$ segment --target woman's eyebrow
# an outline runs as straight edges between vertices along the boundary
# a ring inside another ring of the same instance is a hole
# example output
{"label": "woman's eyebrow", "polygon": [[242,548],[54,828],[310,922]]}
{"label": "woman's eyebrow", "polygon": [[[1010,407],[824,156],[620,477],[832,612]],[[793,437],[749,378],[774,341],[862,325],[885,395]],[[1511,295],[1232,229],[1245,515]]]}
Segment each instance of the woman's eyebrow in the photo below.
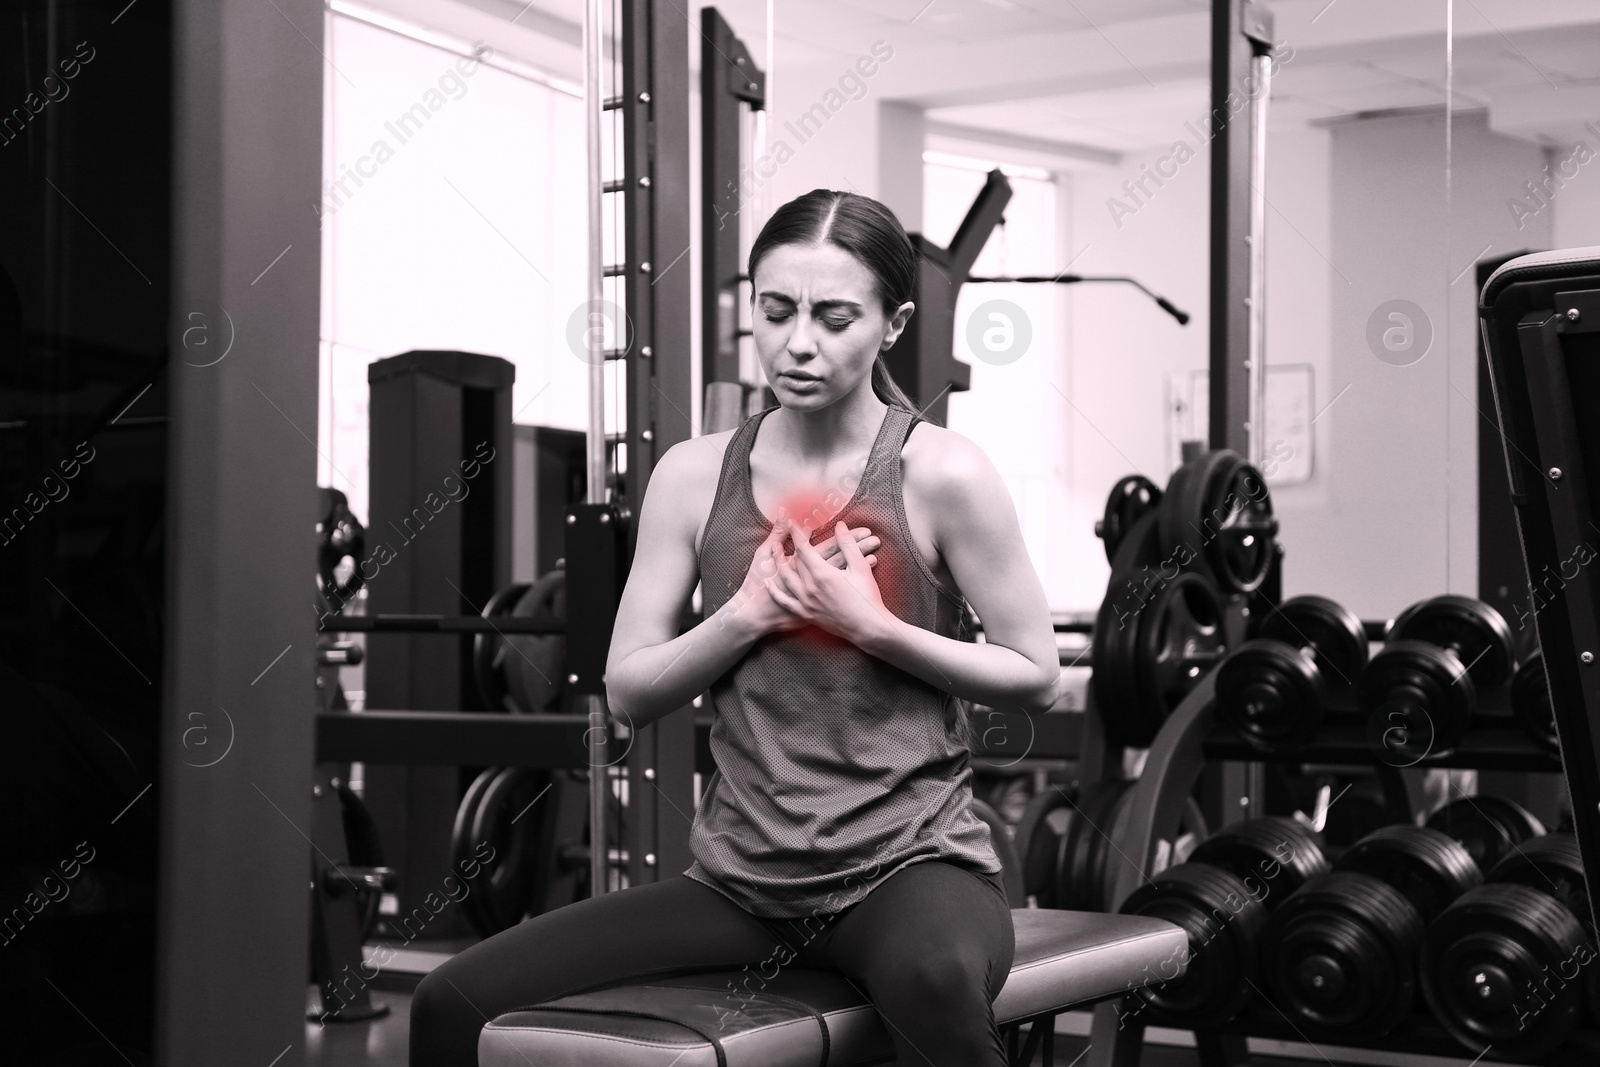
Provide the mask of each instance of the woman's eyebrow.
{"label": "woman's eyebrow", "polygon": [[[831,298],[813,302],[812,307],[814,311],[823,312],[834,310],[842,310],[859,313],[862,309],[862,305],[857,302],[841,298]],[[776,300],[789,305],[796,305],[797,301],[789,295],[775,291],[767,290],[758,294],[759,298]]]}

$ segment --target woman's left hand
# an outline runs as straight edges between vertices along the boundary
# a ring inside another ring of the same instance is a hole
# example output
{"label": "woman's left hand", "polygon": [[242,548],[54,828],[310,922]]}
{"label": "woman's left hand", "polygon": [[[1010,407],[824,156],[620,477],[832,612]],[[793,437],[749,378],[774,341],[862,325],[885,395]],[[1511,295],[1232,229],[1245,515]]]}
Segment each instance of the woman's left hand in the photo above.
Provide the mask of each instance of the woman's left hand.
{"label": "woman's left hand", "polygon": [[834,532],[845,563],[841,569],[835,560],[826,559],[810,542],[810,531],[787,520],[795,552],[784,559],[774,579],[773,598],[828,632],[859,645],[886,633],[895,619],[883,603],[870,566],[844,522],[836,523]]}

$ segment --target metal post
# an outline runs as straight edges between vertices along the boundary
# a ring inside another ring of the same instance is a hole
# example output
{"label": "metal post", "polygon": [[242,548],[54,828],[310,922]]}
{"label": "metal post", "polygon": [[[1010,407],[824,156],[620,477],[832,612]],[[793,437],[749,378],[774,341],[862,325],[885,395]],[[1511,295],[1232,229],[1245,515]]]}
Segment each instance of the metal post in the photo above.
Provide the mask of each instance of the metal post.
{"label": "metal post", "polygon": [[1251,59],[1251,85],[1256,93],[1252,102],[1250,140],[1250,177],[1249,254],[1250,290],[1247,335],[1249,385],[1248,460],[1259,468],[1264,458],[1266,447],[1266,397],[1267,375],[1265,337],[1266,321],[1265,228],[1266,132],[1272,61],[1269,55],[1258,52]]}
{"label": "metal post", "polygon": [[[587,0],[583,32],[586,127],[588,232],[586,333],[588,372],[587,480],[586,501],[590,504],[606,503],[606,442],[604,416],[605,316],[603,309],[603,252],[601,122],[604,104],[601,87],[603,52],[601,25],[601,0]],[[605,818],[608,787],[606,713],[603,694],[588,693],[583,697],[588,717],[590,862],[591,895],[598,896],[608,888]]]}
{"label": "metal post", "polygon": [[[1211,150],[1209,446],[1214,449],[1226,448],[1255,457],[1246,425],[1257,402],[1252,346],[1264,335],[1253,323],[1257,307],[1265,315],[1260,267],[1265,262],[1256,248],[1255,198],[1265,191],[1253,165],[1265,155],[1256,151],[1258,138],[1264,145],[1265,89],[1253,79],[1260,77],[1258,61],[1272,49],[1272,13],[1259,0],[1219,0],[1213,6],[1211,111],[1205,123],[1212,134]],[[1257,99],[1249,92],[1252,86],[1260,88]]]}

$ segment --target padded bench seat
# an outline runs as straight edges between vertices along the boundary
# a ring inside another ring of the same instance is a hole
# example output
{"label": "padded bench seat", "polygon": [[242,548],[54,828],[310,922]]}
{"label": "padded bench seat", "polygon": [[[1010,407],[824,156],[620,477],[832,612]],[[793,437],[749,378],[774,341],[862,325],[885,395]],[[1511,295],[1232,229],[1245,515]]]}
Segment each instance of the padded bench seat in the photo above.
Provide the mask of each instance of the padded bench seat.
{"label": "padded bench seat", "polygon": [[[618,1065],[654,1067],[844,1067],[893,1061],[893,1047],[876,1011],[852,985],[834,971],[785,966],[755,994],[734,999],[730,991],[748,976],[742,971],[705,972],[636,980],[498,1016],[479,1035],[479,1067],[596,1067]],[[1037,909],[1013,909],[1017,951],[1010,975],[994,1006],[1001,1028],[1030,1021],[1038,1024],[1028,1040],[1029,1050],[1042,1040],[1048,1055],[1053,1017],[1060,1012],[1122,994],[1161,973],[1172,978],[1186,956],[1187,936],[1175,925],[1147,917]]]}

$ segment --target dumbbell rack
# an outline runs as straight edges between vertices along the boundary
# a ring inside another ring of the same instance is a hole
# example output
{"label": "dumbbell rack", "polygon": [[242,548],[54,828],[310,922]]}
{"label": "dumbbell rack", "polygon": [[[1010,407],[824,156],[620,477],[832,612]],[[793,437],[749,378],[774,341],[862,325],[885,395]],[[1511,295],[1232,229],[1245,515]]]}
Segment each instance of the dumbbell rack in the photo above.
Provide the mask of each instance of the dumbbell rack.
{"label": "dumbbell rack", "polygon": [[[1215,670],[1208,672],[1165,722],[1149,752],[1143,773],[1135,785],[1130,817],[1122,829],[1119,848],[1130,861],[1119,869],[1110,898],[1114,909],[1154,872],[1158,842],[1173,839],[1184,804],[1208,761],[1266,761],[1376,767],[1392,807],[1400,808],[1404,819],[1417,809],[1408,787],[1412,774],[1378,760],[1359,723],[1333,717],[1305,747],[1282,753],[1267,753],[1254,748],[1215,715]],[[1493,719],[1475,727],[1455,750],[1421,759],[1413,767],[1470,767],[1529,772],[1562,772],[1561,759],[1542,749],[1521,730]],[[1260,999],[1227,1026],[1194,1034],[1203,1067],[1240,1067],[1248,1062],[1247,1037],[1306,1042],[1291,1020]],[[1348,1047],[1430,1055],[1469,1060],[1471,1055],[1428,1014],[1422,1011],[1382,1038],[1350,1042]],[[1137,1047],[1142,1037],[1142,1025],[1104,1004],[1096,1008],[1090,1047],[1104,1042]],[[1579,1029],[1562,1048],[1538,1062],[1552,1066],[1600,1062],[1600,1031]],[[1124,1062],[1106,1058],[1105,1064]]]}

